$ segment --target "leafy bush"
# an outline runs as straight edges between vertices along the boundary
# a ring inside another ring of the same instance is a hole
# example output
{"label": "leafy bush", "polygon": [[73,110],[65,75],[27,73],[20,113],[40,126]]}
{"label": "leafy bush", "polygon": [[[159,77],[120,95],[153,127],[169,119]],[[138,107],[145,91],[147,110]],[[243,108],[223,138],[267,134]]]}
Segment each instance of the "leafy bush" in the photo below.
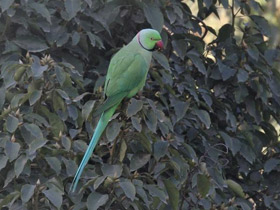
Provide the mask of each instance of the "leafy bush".
{"label": "leafy bush", "polygon": [[[280,191],[279,174],[280,169],[279,142],[280,96],[279,49],[269,49],[267,40],[270,36],[268,23],[263,17],[250,14],[250,7],[259,7],[256,1],[235,1],[235,7],[231,8],[232,0],[197,0],[199,11],[196,16],[185,3],[180,1],[68,0],[25,1],[1,0],[0,35],[1,68],[0,91],[0,182],[1,188],[0,209],[99,209],[214,209],[270,209],[280,208],[279,195]],[[94,110],[102,101],[102,89],[108,64],[113,54],[131,39],[140,29],[152,27],[160,31],[166,46],[163,54],[156,52],[143,92],[130,100],[124,101],[107,128],[83,174],[79,185],[80,193],[75,195],[69,194],[70,184],[94,130],[98,119],[91,117]],[[210,15],[218,16],[217,6],[232,10],[232,23],[224,25],[217,32],[202,21]],[[238,12],[252,21],[238,27],[234,23]],[[211,32],[218,37],[206,46],[203,39]],[[241,41],[237,41],[235,34],[237,29],[242,31]]]}

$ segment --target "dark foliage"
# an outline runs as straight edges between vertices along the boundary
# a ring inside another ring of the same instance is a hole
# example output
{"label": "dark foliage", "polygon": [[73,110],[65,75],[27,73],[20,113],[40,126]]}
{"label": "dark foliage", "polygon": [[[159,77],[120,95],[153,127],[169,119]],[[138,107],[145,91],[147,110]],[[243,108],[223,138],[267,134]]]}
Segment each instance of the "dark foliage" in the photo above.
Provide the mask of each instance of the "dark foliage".
{"label": "dark foliage", "polygon": [[[124,0],[105,1],[101,0],[46,0],[38,1],[0,0],[0,65],[1,69],[0,80],[0,209],[73,209],[77,210],[86,209],[228,209],[280,209],[280,168],[279,141],[280,95],[279,50],[270,49],[266,40],[271,35],[268,23],[263,17],[251,14],[250,9],[259,5],[254,1],[234,0],[235,8],[229,0],[197,0],[199,11],[196,16],[185,3],[173,0],[140,1]],[[143,93],[128,101],[124,101],[107,128],[83,174],[79,186],[79,195],[70,195],[67,191],[93,132],[98,119],[91,116],[94,110],[102,101],[102,89],[108,64],[112,55],[125,44],[141,29],[151,27],[160,30],[166,47],[163,53],[156,52]],[[223,25],[217,32],[202,21],[210,15],[218,15],[217,6],[231,10],[233,15],[231,24]],[[234,24],[237,12],[251,19],[239,28]],[[218,38],[206,45],[204,38],[210,32]],[[236,41],[236,29],[243,31],[241,41]]]}

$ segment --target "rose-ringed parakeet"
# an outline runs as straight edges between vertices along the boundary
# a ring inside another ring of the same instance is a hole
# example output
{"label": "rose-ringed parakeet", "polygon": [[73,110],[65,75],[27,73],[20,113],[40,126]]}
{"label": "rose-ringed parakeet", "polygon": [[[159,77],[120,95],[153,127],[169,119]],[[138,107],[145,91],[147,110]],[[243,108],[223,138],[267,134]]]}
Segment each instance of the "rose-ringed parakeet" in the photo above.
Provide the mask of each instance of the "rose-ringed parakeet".
{"label": "rose-ringed parakeet", "polygon": [[103,104],[97,110],[94,115],[102,114],[101,116],[89,145],[72,182],[70,189],[73,193],[76,189],[76,188],[81,175],[89,159],[90,158],[97,143],[108,123],[121,101],[125,98],[130,98],[143,88],[152,57],[152,51],[158,48],[163,49],[163,42],[161,41],[161,37],[158,31],[151,29],[143,29],[135,36],[131,42],[119,50],[113,57],[110,62],[106,78],[104,90],[105,96],[107,97]]}

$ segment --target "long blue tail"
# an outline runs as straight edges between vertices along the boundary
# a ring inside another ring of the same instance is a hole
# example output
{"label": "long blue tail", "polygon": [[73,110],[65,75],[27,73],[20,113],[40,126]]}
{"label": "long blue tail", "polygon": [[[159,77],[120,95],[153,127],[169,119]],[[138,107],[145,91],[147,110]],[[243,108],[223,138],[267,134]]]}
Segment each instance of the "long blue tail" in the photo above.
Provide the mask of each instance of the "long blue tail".
{"label": "long blue tail", "polygon": [[74,178],[70,187],[70,191],[74,193],[76,190],[78,182],[83,171],[87,163],[90,158],[97,143],[107,125],[110,119],[114,113],[118,105],[119,104],[116,104],[108,110],[102,113],[102,114],[97,125],[94,133],[91,140],[89,145],[83,158],[76,173]]}

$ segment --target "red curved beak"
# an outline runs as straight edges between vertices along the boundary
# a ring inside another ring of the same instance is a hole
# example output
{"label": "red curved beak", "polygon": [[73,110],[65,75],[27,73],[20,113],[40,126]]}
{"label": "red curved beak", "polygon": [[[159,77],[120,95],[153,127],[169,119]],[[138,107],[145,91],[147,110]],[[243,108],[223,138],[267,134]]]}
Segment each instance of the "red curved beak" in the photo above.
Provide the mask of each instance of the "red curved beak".
{"label": "red curved beak", "polygon": [[162,41],[161,40],[157,42],[156,43],[156,48],[160,50],[163,50],[164,49],[164,45]]}

